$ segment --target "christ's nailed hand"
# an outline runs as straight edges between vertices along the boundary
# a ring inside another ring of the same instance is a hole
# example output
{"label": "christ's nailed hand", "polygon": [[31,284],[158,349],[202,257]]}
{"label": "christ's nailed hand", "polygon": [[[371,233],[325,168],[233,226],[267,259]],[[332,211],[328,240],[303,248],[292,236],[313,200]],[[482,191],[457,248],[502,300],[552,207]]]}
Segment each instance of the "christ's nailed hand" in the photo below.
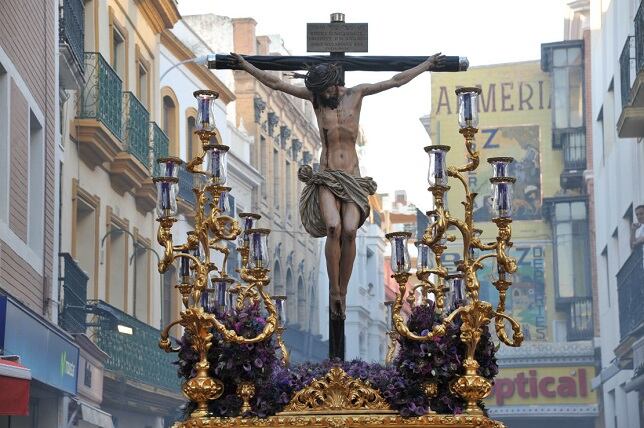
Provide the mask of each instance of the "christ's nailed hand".
{"label": "christ's nailed hand", "polygon": [[237,53],[233,52],[230,52],[231,56],[235,59],[235,65],[236,65],[242,69],[246,70],[246,66],[248,63],[243,57],[243,56]]}
{"label": "christ's nailed hand", "polygon": [[433,71],[441,68],[444,64],[446,57],[439,52],[431,56],[426,60],[427,68],[428,71]]}

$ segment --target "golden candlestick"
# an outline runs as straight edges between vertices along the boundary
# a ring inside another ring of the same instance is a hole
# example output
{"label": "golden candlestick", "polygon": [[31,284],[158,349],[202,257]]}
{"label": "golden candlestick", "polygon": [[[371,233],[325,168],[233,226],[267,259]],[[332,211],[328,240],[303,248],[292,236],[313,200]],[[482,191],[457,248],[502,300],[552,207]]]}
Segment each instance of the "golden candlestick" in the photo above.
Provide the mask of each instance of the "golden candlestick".
{"label": "golden candlestick", "polygon": [[[465,374],[450,385],[451,391],[464,398],[467,402],[465,412],[470,415],[479,415],[483,413],[477,403],[489,395],[492,383],[478,374],[479,363],[475,360],[475,352],[485,327],[494,318],[497,337],[508,346],[519,346],[523,339],[519,323],[505,313],[505,298],[512,281],[507,277],[517,270],[516,261],[507,254],[512,245],[511,238],[511,201],[508,188],[515,180],[507,175],[507,167],[512,158],[493,158],[488,160],[494,167],[494,177],[489,180],[498,192],[496,201],[497,215],[492,220],[498,228],[496,242],[484,244],[479,240],[480,229],[476,229],[473,223],[474,194],[471,190],[464,173],[475,171],[479,165],[479,153],[475,148],[478,120],[476,108],[476,97],[481,93],[479,88],[462,88],[456,91],[459,98],[459,118],[460,132],[464,137],[468,163],[459,167],[445,167],[446,155],[450,147],[437,145],[424,148],[430,157],[429,190],[434,200],[434,209],[427,213],[430,223],[422,235],[421,243],[429,247],[435,255],[434,267],[419,269],[416,275],[420,283],[411,287],[409,298],[405,299],[407,282],[411,275],[404,261],[406,256],[403,249],[410,234],[399,232],[385,235],[392,241],[392,277],[397,281],[399,288],[392,310],[392,323],[397,334],[409,339],[424,342],[445,334],[448,326],[458,316],[461,321],[460,339],[466,346]],[[439,314],[443,309],[446,288],[442,285],[449,276],[440,259],[447,241],[454,241],[456,237],[447,233],[450,228],[455,229],[462,239],[463,247],[462,257],[455,267],[465,285],[465,301],[461,306],[446,308],[448,312],[426,335],[419,335],[410,331],[401,314],[405,300],[412,306],[428,304],[426,293],[433,293]],[[499,279],[493,283],[499,293],[499,303],[495,311],[490,303],[479,300],[480,286],[476,272],[483,267],[482,261],[488,258],[495,258],[499,268]],[[463,219],[452,217],[446,207],[447,192],[449,191],[448,178],[455,179],[462,184],[465,194]],[[514,332],[511,340],[508,336],[505,325],[507,321]],[[422,296],[418,303],[415,296],[416,291],[420,291]],[[474,250],[488,253],[477,257]],[[430,281],[430,276],[436,277],[434,281]]]}
{"label": "golden candlestick", "polygon": [[[219,333],[224,341],[240,344],[258,343],[270,339],[278,327],[278,319],[274,304],[264,289],[270,283],[269,269],[262,265],[261,260],[249,261],[249,250],[247,244],[238,249],[242,255],[242,266],[238,271],[244,284],[238,284],[240,305],[248,298],[263,303],[268,314],[263,330],[253,337],[240,336],[233,330],[229,330],[217,316],[216,311],[206,311],[202,299],[202,294],[208,291],[209,278],[214,274],[223,284],[231,282],[226,271],[226,262],[230,252],[225,242],[235,240],[242,232],[239,222],[224,212],[225,199],[231,188],[223,186],[226,180],[226,164],[225,159],[228,147],[221,144],[221,137],[214,123],[214,111],[211,106],[218,95],[212,91],[197,91],[195,95],[199,101],[199,129],[196,133],[202,142],[202,152],[188,163],[186,169],[191,173],[207,177],[207,182],[192,189],[196,195],[194,231],[189,232],[185,244],[174,245],[171,229],[176,221],[176,204],[177,168],[183,163],[177,158],[159,159],[163,176],[155,178],[159,192],[157,208],[159,226],[156,240],[164,247],[164,253],[159,265],[159,271],[164,274],[173,262],[180,261],[181,281],[176,287],[181,293],[184,310],[180,314],[180,319],[174,321],[162,330],[159,346],[167,352],[178,352],[179,348],[173,348],[169,336],[170,327],[181,324],[200,358],[195,367],[196,375],[183,384],[182,389],[185,395],[198,406],[189,417],[194,420],[208,415],[208,402],[219,398],[223,393],[224,384],[209,374],[208,350],[212,345],[213,329]],[[249,401],[254,395],[254,384],[246,382],[240,384],[237,391],[244,400],[244,413],[250,411]],[[210,260],[216,252],[224,256],[220,267]],[[207,156],[209,161],[208,170],[204,170],[203,163]]]}

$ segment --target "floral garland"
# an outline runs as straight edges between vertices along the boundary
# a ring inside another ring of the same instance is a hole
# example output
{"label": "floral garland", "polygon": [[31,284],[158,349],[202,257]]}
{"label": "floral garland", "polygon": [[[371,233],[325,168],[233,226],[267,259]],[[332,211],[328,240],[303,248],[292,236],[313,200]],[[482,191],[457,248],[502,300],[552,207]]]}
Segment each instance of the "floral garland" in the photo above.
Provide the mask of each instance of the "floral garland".
{"label": "floral garland", "polygon": [[[229,417],[239,416],[242,402],[236,395],[236,386],[242,381],[252,381],[256,387],[256,394],[251,401],[252,410],[249,416],[264,418],[279,412],[288,404],[295,393],[310,384],[313,379],[324,377],[333,366],[340,366],[349,376],[368,382],[379,391],[390,406],[404,417],[421,416],[431,409],[442,414],[460,414],[465,404],[464,400],[449,391],[449,384],[465,372],[462,366],[466,352],[465,346],[460,340],[460,319],[449,325],[446,335],[424,343],[403,338],[399,339],[400,349],[391,367],[359,360],[344,362],[327,360],[321,363],[305,363],[285,368],[277,357],[277,347],[273,338],[264,342],[251,345],[241,345],[225,342],[217,332],[213,331],[213,345],[209,350],[210,375],[219,379],[224,383],[224,395],[209,404],[209,410],[214,416]],[[232,313],[218,314],[228,328],[240,335],[252,337],[263,329],[265,322],[257,303]],[[489,332],[486,328],[475,353],[480,366],[479,374],[492,381],[498,370],[495,355],[496,350]],[[431,305],[414,307],[407,322],[409,329],[416,334],[426,334],[440,318]],[[177,363],[179,378],[188,379],[195,375],[194,367],[199,357],[190,345],[190,337],[183,337]],[[438,394],[433,398],[429,399],[423,391],[422,384],[428,380],[438,384]],[[185,418],[195,409],[196,404],[190,401],[183,410]]]}

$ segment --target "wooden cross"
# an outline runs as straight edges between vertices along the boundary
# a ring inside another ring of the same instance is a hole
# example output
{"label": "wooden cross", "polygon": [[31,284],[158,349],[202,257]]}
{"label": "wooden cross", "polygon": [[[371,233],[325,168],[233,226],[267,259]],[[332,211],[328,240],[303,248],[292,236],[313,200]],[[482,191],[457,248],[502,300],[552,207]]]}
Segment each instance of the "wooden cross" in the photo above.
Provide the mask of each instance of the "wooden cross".
{"label": "wooden cross", "polygon": [[[340,65],[344,71],[403,71],[413,67],[426,60],[428,56],[346,56],[345,52],[368,52],[368,23],[344,23],[344,13],[333,13],[331,17],[331,23],[307,23],[307,52],[329,52],[329,55],[293,56],[266,56],[259,55],[243,56],[247,61],[256,67],[263,70],[296,71],[305,71],[311,66],[321,63],[334,63]],[[240,69],[235,58],[230,55],[213,54],[208,56],[208,68],[213,69]],[[470,66],[466,57],[452,56],[446,56],[445,60],[440,68],[432,71],[447,72],[465,71]]]}

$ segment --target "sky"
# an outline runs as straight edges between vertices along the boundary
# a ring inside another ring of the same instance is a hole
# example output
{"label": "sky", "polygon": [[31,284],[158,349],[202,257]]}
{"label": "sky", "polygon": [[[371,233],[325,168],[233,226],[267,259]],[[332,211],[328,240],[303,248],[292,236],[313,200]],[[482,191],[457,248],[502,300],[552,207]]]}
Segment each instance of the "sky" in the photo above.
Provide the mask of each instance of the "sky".
{"label": "sky", "polygon": [[[369,52],[358,55],[429,55],[440,52],[446,55],[467,56],[472,66],[540,59],[540,44],[562,40],[566,10],[565,0],[404,0],[392,3],[373,0],[328,0],[324,1],[288,0],[259,1],[255,0],[228,1],[179,0],[179,9],[182,15],[209,13],[237,18],[250,16],[257,21],[257,35],[280,34],[284,40],[286,48],[294,55],[306,55],[306,23],[327,23],[332,12],[343,12],[347,22],[366,22],[369,26]],[[430,73],[424,73],[407,85],[365,98],[360,119],[368,144],[360,167],[364,175],[371,175],[378,184],[378,192],[391,194],[398,189],[406,189],[409,201],[426,210],[429,204],[426,179],[428,159],[422,148],[431,142],[419,118],[430,113]],[[389,79],[395,73],[381,72],[346,72],[346,86]],[[454,133],[459,131],[454,122]]]}

